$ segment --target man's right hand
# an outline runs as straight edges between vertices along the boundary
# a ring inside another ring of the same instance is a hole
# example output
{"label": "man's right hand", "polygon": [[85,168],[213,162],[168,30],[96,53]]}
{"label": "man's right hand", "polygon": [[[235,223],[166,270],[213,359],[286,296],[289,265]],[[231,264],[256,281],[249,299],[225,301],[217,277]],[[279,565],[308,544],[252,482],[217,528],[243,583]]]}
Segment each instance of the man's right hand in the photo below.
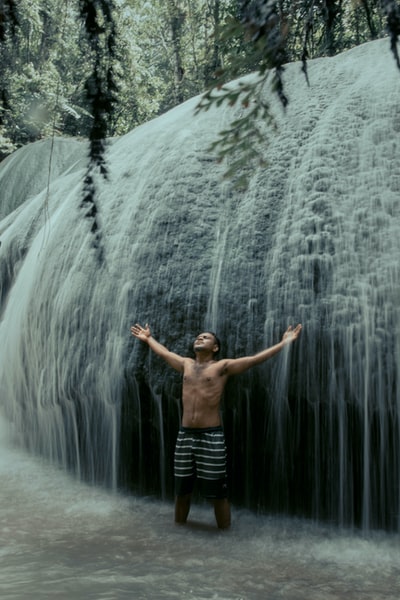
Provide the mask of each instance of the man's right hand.
{"label": "man's right hand", "polygon": [[132,335],[144,342],[148,345],[150,349],[166,361],[171,367],[180,372],[183,373],[184,367],[184,358],[170,351],[152,337],[150,328],[147,323],[144,328],[138,323],[130,328]]}
{"label": "man's right hand", "polygon": [[144,342],[147,342],[149,337],[151,336],[150,326],[147,323],[144,328],[139,324],[138,323],[131,327],[131,331],[132,335]]}

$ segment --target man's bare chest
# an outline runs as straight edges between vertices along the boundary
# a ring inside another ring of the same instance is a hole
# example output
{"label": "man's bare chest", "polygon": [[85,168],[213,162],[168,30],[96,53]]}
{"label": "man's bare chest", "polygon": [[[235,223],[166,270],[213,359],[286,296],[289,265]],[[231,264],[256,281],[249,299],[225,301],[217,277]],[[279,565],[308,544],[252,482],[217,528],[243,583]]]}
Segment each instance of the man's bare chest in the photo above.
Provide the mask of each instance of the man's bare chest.
{"label": "man's bare chest", "polygon": [[216,367],[215,363],[207,365],[199,365],[194,363],[187,366],[184,371],[183,379],[184,383],[195,385],[199,385],[207,387],[217,385],[220,383],[221,377]]}

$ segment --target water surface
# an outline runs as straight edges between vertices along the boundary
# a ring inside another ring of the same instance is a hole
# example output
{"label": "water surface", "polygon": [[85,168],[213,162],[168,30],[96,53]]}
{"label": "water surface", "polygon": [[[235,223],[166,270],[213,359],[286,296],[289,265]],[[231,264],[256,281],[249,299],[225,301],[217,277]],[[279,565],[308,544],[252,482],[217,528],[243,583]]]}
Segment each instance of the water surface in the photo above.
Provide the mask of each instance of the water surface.
{"label": "water surface", "polygon": [[400,539],[398,535],[376,532],[365,536],[358,532],[340,531],[333,527],[312,524],[307,521],[256,515],[233,509],[233,526],[229,532],[219,532],[214,526],[212,511],[206,504],[193,506],[190,524],[183,528],[172,523],[173,506],[168,503],[119,495],[78,482],[63,472],[3,442],[0,448],[0,561],[0,591],[2,600],[44,599],[109,600],[129,598],[141,599],[244,600],[266,599],[305,600],[397,600],[400,596]]}

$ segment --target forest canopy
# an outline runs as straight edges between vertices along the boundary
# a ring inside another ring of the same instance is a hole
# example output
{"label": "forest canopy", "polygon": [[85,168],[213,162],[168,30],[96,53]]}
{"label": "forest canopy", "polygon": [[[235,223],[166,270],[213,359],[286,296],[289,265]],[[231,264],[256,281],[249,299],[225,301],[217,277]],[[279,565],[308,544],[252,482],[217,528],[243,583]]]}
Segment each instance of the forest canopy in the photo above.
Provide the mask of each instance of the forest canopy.
{"label": "forest canopy", "polygon": [[[307,59],[336,54],[354,46],[389,34],[391,46],[397,60],[397,38],[400,32],[400,14],[398,2],[390,0],[197,0],[28,0],[0,0],[0,160],[22,145],[53,135],[87,137],[94,143],[106,136],[121,135],[195,95],[222,86],[224,82],[246,73],[271,69],[275,71],[275,88],[284,104],[286,100],[280,76],[285,63],[302,60],[305,73]],[[100,161],[102,148],[97,148]]]}

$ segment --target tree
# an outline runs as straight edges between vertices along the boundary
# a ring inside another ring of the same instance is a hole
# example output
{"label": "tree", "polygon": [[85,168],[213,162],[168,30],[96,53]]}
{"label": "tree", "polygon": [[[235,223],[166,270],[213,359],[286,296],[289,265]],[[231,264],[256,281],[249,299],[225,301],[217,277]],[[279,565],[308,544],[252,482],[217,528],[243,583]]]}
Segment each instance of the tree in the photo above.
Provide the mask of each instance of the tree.
{"label": "tree", "polygon": [[6,99],[6,107],[3,100],[3,118],[0,124],[0,134],[3,140],[3,149],[14,149],[24,144],[55,133],[77,133],[75,128],[69,129],[69,123],[89,116],[84,103],[79,104],[83,95],[75,92],[83,85],[87,70],[86,63],[83,59],[87,46],[80,39],[80,29],[76,27],[77,19],[76,7],[71,6],[62,0],[45,0],[39,3],[26,0],[21,0],[15,13],[15,21],[12,29],[7,27],[3,38],[0,42],[0,56],[2,68],[1,79],[2,96]]}

